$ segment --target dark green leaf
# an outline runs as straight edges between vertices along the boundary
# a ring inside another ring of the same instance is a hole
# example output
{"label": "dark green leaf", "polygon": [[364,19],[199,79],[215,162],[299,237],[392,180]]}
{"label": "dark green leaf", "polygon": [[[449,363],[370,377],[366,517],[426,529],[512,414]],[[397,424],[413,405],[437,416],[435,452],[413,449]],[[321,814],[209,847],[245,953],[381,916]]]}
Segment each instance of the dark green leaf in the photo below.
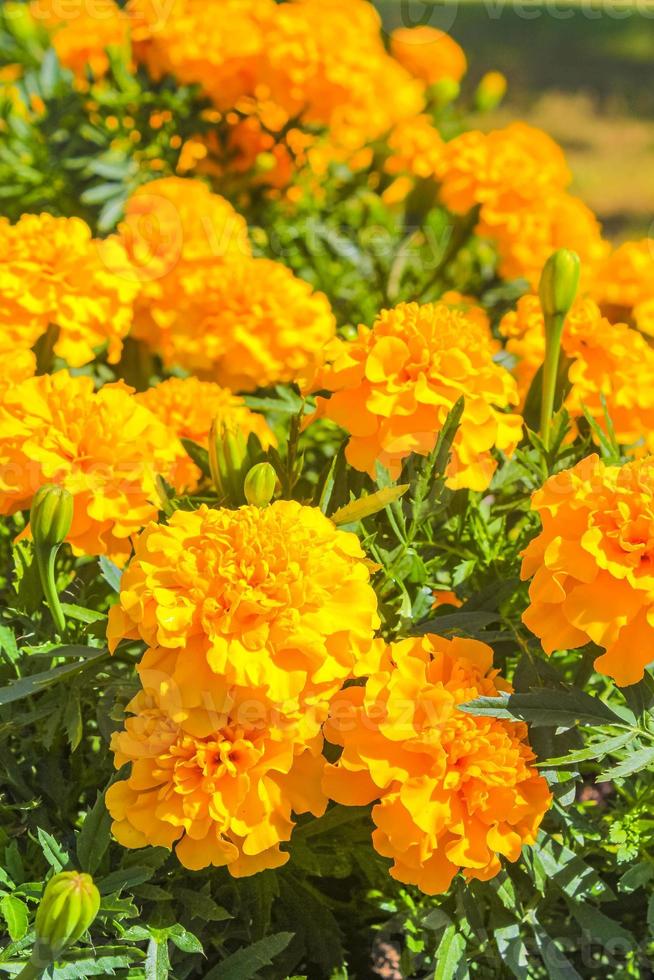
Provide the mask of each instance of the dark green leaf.
{"label": "dark green leaf", "polygon": [[294,933],[281,932],[267,937],[245,948],[239,950],[226,958],[222,962],[205,974],[204,980],[252,980],[262,968],[272,965],[274,958],[282,952],[289,944],[293,938]]}

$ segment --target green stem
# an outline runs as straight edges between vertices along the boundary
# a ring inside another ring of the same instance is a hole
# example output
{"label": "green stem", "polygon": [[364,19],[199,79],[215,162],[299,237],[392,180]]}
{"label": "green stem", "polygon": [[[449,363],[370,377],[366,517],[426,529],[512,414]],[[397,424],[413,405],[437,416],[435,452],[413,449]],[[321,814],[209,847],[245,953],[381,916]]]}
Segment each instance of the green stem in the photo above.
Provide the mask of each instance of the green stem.
{"label": "green stem", "polygon": [[55,561],[59,548],[58,546],[45,552],[37,546],[35,550],[38,570],[43,592],[57,630],[61,636],[65,631],[66,625],[56,586],[55,573]]}
{"label": "green stem", "polygon": [[550,431],[558,376],[562,333],[565,319],[561,314],[545,318],[546,349],[545,360],[543,370],[541,405],[540,434],[546,449],[549,448]]}
{"label": "green stem", "polygon": [[41,977],[46,967],[37,967],[29,961],[24,967],[20,973],[16,976],[16,980],[34,980]]}
{"label": "green stem", "polygon": [[449,242],[441,259],[438,263],[430,279],[418,298],[420,302],[426,302],[436,286],[442,285],[442,275],[449,264],[453,261],[472,235],[479,219],[479,206],[476,206],[469,212],[457,220],[453,227]]}

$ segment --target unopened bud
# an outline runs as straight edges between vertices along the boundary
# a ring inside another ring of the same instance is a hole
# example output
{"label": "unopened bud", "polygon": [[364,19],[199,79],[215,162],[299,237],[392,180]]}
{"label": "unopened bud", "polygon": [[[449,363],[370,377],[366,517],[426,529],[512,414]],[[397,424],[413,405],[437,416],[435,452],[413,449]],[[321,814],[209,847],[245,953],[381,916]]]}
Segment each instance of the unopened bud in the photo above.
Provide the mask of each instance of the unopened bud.
{"label": "unopened bud", "polygon": [[580,259],[576,253],[567,249],[560,249],[551,255],[545,264],[540,281],[539,292],[542,309],[546,320],[550,317],[566,317],[575,299],[578,290],[580,275]]}
{"label": "unopened bud", "polygon": [[246,437],[240,429],[228,426],[223,422],[215,420],[211,427],[209,438],[209,462],[212,479],[217,492],[223,501],[233,506],[237,506],[243,502],[243,488],[244,476],[248,466],[248,450]]}
{"label": "unopened bud", "polygon": [[37,547],[48,549],[55,547],[63,543],[70,530],[73,517],[73,497],[66,489],[55,485],[43,485],[36,493],[33,499],[30,515],[30,525],[33,539]]}
{"label": "unopened bud", "polygon": [[63,872],[54,876],[47,884],[36,914],[35,927],[38,953],[39,957],[43,956],[44,950],[55,959],[61,951],[75,943],[88,929],[96,917],[100,906],[100,894],[90,874],[75,872]]}
{"label": "unopened bud", "polygon": [[482,112],[492,111],[500,105],[507,91],[507,79],[501,72],[491,71],[484,75],[479,84],[475,94],[475,105],[478,110]]}
{"label": "unopened bud", "polygon": [[441,108],[448,105],[457,99],[460,93],[460,85],[455,79],[447,78],[443,78],[429,86],[429,94],[436,106]]}
{"label": "unopened bud", "polygon": [[247,502],[251,505],[262,508],[268,505],[273,497],[277,480],[276,472],[271,464],[267,462],[262,462],[257,464],[248,471],[244,483],[244,491]]}

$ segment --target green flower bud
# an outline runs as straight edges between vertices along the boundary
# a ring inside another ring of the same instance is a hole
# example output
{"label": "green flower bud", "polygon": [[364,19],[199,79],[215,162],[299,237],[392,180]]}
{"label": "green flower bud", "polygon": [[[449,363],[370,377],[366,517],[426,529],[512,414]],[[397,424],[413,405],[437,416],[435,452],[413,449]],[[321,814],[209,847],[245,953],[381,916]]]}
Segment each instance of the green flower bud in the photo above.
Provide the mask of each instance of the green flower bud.
{"label": "green flower bud", "polygon": [[460,93],[460,85],[455,79],[444,78],[429,86],[428,93],[435,105],[440,108],[444,107],[457,99]]}
{"label": "green flower bud", "polygon": [[491,111],[498,107],[502,101],[507,91],[507,81],[505,76],[500,72],[492,71],[485,74],[481,80],[475,94],[475,106],[478,111],[483,112]]}
{"label": "green flower bud", "polygon": [[100,894],[89,874],[76,872],[63,872],[51,878],[46,886],[36,915],[35,926],[38,956],[43,957],[45,951],[53,960],[66,948],[74,944],[88,929],[96,917],[100,906]]}
{"label": "green flower bud", "polygon": [[263,508],[270,503],[274,494],[277,481],[277,475],[272,465],[268,462],[262,462],[257,464],[248,471],[244,483],[244,491],[247,502],[251,505]]}
{"label": "green flower bud", "polygon": [[33,539],[37,547],[48,549],[56,547],[64,541],[71,528],[73,516],[73,496],[65,489],[55,485],[44,485],[38,490],[33,499],[30,515],[30,524]]}
{"label": "green flower bud", "polygon": [[215,420],[211,428],[209,438],[209,464],[213,482],[216,490],[222,501],[234,507],[243,503],[243,483],[245,473],[249,467],[247,441],[242,430],[228,426],[223,422]]}
{"label": "green flower bud", "polygon": [[578,290],[580,275],[580,259],[576,253],[567,249],[561,249],[551,255],[545,264],[540,281],[539,292],[542,309],[545,317],[566,317],[575,299]]}

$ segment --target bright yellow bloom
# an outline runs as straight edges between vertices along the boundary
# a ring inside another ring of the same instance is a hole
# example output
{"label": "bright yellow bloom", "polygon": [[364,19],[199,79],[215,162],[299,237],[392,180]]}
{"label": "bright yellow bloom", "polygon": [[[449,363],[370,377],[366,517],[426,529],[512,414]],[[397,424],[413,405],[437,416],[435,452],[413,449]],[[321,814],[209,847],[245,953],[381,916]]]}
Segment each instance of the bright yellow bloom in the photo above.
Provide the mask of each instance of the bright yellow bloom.
{"label": "bright yellow bloom", "polygon": [[530,604],[522,618],[528,628],[540,638],[545,652],[581,648],[592,641],[605,651],[595,662],[596,669],[612,677],[619,685],[630,685],[642,679],[645,666],[652,660],[652,641],[654,637],[654,576],[651,569],[654,552],[654,459],[650,457],[619,467],[606,465],[594,454],[573,467],[550,478],[533,496],[532,507],[542,519],[542,530],[524,552],[522,579],[534,578],[529,588]]}
{"label": "bright yellow bloom", "polygon": [[142,638],[147,644],[177,651],[176,679],[180,685],[193,684],[204,663],[230,683],[267,689],[277,703],[301,695],[308,704],[333,694],[354,671],[378,624],[375,594],[369,583],[369,567],[356,535],[338,530],[318,509],[290,501],[278,501],[263,509],[247,505],[235,511],[203,507],[193,512],[176,511],[166,526],[149,525],[135,544],[136,555],[122,578],[120,603],[111,610],[108,635],[111,650],[124,637]]}
{"label": "bright yellow bloom", "polygon": [[464,51],[449,35],[442,31],[428,26],[420,26],[413,28],[398,28],[391,34],[391,51],[394,57],[414,76],[421,79],[428,85],[434,84],[444,79],[459,82],[467,70],[467,61]]}
{"label": "bright yellow bloom", "polygon": [[521,437],[521,417],[501,411],[518,402],[517,387],[509,372],[493,362],[490,335],[486,325],[445,303],[419,305],[411,302],[382,312],[371,330],[361,325],[356,341],[336,341],[327,351],[326,361],[313,386],[333,393],[329,399],[318,397],[317,414],[342,426],[351,436],[345,453],[351,465],[374,476],[377,460],[396,477],[401,470],[402,461],[412,452],[427,455],[434,447],[449,412],[462,395],[465,399],[463,415],[453,446],[453,456],[448,469],[448,487],[486,490],[496,467],[492,448],[511,454]]}
{"label": "bright yellow bloom", "polygon": [[123,340],[131,325],[136,286],[115,272],[125,261],[122,246],[114,239],[98,242],[93,240],[88,226],[79,218],[56,218],[46,213],[39,215],[23,215],[14,226],[0,218],[0,291],[2,298],[0,313],[0,331],[6,336],[13,336],[18,347],[25,349],[31,347],[51,326],[58,327],[58,337],[54,347],[55,353],[73,367],[79,367],[93,360],[98,350],[106,347],[109,361],[113,363],[119,359]]}
{"label": "bright yellow bloom", "polygon": [[[180,294],[177,307],[166,311],[165,325],[156,308],[151,308],[152,330],[142,325],[134,332],[159,354],[167,366],[176,366],[235,390],[247,391],[281,382],[296,381],[312,371],[313,364],[320,359],[324,346],[334,337],[336,324],[327,298],[295,275],[285,266],[267,259],[250,259],[216,265],[213,269],[200,265],[193,277],[189,276],[192,288]],[[160,322],[154,327],[155,318]]]}
{"label": "bright yellow bloom", "polygon": [[311,732],[302,711],[281,714],[261,690],[228,686],[216,675],[189,707],[161,663],[159,670],[140,669],[143,688],[126,708],[133,714],[112,740],[116,769],[131,762],[130,777],[111,786],[105,800],[114,821],[112,830],[119,843],[131,849],[150,845],[174,848],[179,862],[191,870],[225,865],[233,876],[240,877],[285,864],[289,855],[279,845],[289,839],[293,827],[292,812],[322,815],[327,801],[319,786],[324,766],[319,721]]}
{"label": "bright yellow bloom", "polygon": [[106,48],[122,49],[124,53],[129,53],[129,19],[113,0],[66,0],[65,4],[58,0],[33,0],[30,7],[33,18],[52,31],[52,42],[61,64],[70,69],[78,76],[84,77],[89,68],[95,77],[104,76],[110,67]]}
{"label": "bright yellow bloom", "polygon": [[[567,318],[562,337],[562,351],[573,362],[569,370],[570,391],[564,404],[573,418],[582,417],[584,406],[604,429],[605,423],[604,397],[619,442],[626,446],[635,446],[637,452],[654,452],[654,351],[642,335],[624,324],[610,324],[592,300],[583,299],[576,302]],[[544,357],[544,324],[538,296],[527,295],[519,300],[516,312],[506,314],[500,325],[500,332],[507,338],[506,349],[518,358],[516,371],[523,400]]]}
{"label": "bright yellow bloom", "polygon": [[134,398],[130,389],[121,383],[107,385],[95,393],[92,378],[60,373],[38,376],[7,387],[0,395],[0,514],[10,514],[29,508],[34,495],[42,484],[53,483],[65,487],[74,497],[74,519],[67,539],[77,553],[90,555],[105,554],[122,564],[131,552],[131,537],[158,514],[155,479],[159,474],[175,485],[176,467],[184,451],[168,429]]}
{"label": "bright yellow bloom", "polygon": [[632,319],[640,330],[649,335],[654,335],[654,239],[647,238],[642,240],[626,242],[613,251],[597,272],[597,280],[592,289],[593,294],[608,317],[616,319]]}
{"label": "bright yellow bloom", "polygon": [[[264,450],[276,444],[275,438],[263,417],[249,410],[242,398],[215,384],[190,377],[185,379],[171,378],[136,396],[137,400],[163,422],[180,439],[190,440],[206,449],[211,425],[214,420],[241,431],[246,437],[252,433],[258,437]],[[201,476],[200,472],[189,457],[187,473],[177,472],[177,486],[183,485],[188,489],[195,489]]]}
{"label": "bright yellow bloom", "polygon": [[363,805],[379,799],[371,814],[374,822],[373,844],[379,853],[394,860],[390,875],[429,894],[444,893],[459,870],[468,879],[488,880],[501,870],[500,857],[516,861],[524,844],[533,844],[542,819],[552,800],[545,780],[533,766],[534,755],[527,741],[526,725],[461,712],[457,706],[480,696],[491,696],[510,689],[492,668],[492,649],[477,640],[429,635],[380,647],[381,657],[364,687],[350,687],[334,698],[331,719],[325,730],[326,738],[344,747],[339,761],[325,770],[324,788],[330,798],[347,805]]}

